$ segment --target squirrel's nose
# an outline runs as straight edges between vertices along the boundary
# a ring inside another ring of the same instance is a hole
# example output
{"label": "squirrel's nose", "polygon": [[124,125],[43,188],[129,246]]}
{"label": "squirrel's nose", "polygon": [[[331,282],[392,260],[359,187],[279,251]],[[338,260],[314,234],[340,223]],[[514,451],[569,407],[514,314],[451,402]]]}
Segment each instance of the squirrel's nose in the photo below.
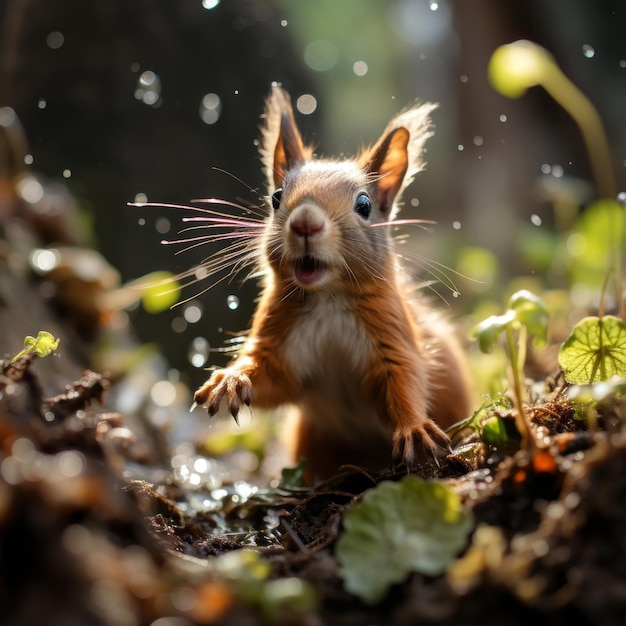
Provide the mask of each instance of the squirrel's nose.
{"label": "squirrel's nose", "polygon": [[325,222],[324,215],[321,210],[316,207],[310,206],[303,206],[295,210],[291,215],[289,221],[289,226],[292,232],[299,236],[311,236],[320,233],[324,230]]}

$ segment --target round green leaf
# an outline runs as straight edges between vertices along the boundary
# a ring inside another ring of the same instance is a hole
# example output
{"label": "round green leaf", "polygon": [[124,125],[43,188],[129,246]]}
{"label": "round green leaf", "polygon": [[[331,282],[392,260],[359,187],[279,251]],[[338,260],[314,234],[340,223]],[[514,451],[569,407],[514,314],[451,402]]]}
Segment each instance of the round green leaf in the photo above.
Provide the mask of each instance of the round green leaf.
{"label": "round green leaf", "polygon": [[522,96],[528,88],[540,84],[543,80],[549,68],[549,64],[553,63],[551,56],[544,48],[530,41],[520,40],[497,48],[491,57],[488,67],[488,77],[493,87],[502,94],[510,98],[517,98]]}
{"label": "round green leaf", "polygon": [[615,376],[626,378],[626,324],[616,317],[611,316],[587,317],[580,321],[574,328],[571,334],[562,345],[559,351],[558,358],[559,364],[564,371],[566,380],[571,383],[578,384],[586,384],[608,380]]}
{"label": "round green leaf", "polygon": [[363,496],[362,501],[347,511],[343,520],[345,531],[338,541],[337,554],[346,588],[370,605],[381,601],[392,584],[401,582],[413,571],[431,575],[439,575],[465,546],[473,523],[471,514],[464,509],[458,495],[448,486],[438,483],[425,481],[415,476],[408,476],[399,482],[383,482]]}

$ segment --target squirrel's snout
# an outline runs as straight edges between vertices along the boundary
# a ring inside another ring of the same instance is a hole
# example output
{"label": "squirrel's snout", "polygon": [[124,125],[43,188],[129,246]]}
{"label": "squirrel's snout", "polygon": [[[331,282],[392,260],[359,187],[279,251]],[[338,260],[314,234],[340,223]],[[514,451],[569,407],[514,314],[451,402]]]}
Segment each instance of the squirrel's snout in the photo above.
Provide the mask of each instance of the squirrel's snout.
{"label": "squirrel's snout", "polygon": [[288,224],[291,232],[300,237],[308,237],[320,234],[324,231],[326,224],[325,216],[322,210],[318,207],[314,205],[302,205],[294,210],[290,215]]}

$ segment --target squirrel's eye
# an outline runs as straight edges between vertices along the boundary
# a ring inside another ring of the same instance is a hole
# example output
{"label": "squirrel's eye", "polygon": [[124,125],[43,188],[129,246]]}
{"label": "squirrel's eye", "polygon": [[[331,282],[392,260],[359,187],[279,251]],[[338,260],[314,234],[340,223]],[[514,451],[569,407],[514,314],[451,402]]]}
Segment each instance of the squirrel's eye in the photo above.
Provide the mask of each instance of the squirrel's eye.
{"label": "squirrel's eye", "polygon": [[272,207],[273,205],[274,210],[279,210],[282,194],[282,188],[277,188],[274,192],[271,197]]}
{"label": "squirrel's eye", "polygon": [[359,214],[363,219],[368,219],[370,215],[372,207],[371,201],[367,194],[363,193],[358,196],[354,208],[355,212]]}

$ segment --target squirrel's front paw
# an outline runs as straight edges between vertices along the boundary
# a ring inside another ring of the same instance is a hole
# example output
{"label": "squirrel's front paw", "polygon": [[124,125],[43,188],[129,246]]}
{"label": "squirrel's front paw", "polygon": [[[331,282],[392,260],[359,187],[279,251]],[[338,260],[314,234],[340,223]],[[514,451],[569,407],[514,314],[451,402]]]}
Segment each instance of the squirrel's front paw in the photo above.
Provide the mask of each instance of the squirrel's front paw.
{"label": "squirrel's front paw", "polygon": [[252,395],[252,385],[249,377],[234,367],[215,371],[209,379],[195,392],[194,400],[197,405],[206,407],[211,418],[217,413],[223,399],[227,402],[228,410],[238,424],[238,414],[242,404],[250,406]]}
{"label": "squirrel's front paw", "polygon": [[436,423],[429,419],[424,419],[418,424],[411,427],[395,430],[393,437],[393,458],[399,461],[404,461],[409,467],[416,459],[432,457],[438,464],[438,459],[444,456],[450,449],[450,441],[448,437],[439,427]]}

